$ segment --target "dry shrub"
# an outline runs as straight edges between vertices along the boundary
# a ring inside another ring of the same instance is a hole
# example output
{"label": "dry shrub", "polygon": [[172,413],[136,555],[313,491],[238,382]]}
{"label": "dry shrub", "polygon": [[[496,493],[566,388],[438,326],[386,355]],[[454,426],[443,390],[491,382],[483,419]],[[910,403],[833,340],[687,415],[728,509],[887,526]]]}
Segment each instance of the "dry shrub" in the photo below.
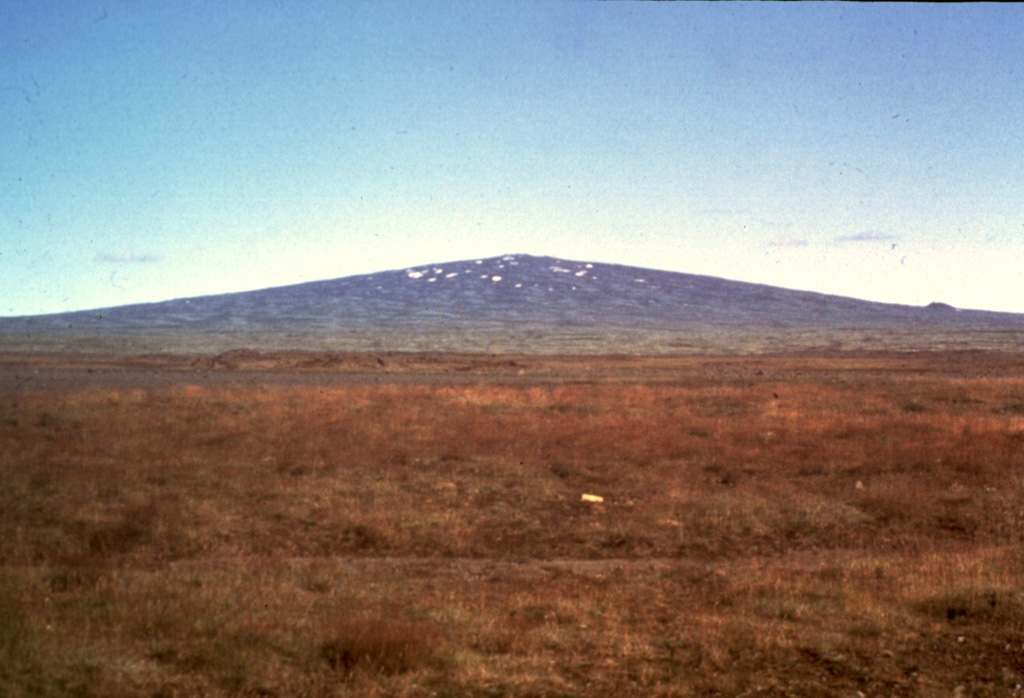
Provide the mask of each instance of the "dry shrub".
{"label": "dry shrub", "polygon": [[989,622],[998,623],[1008,629],[1024,630],[1024,607],[1020,593],[1004,589],[979,587],[955,590],[930,597],[913,604],[914,610],[936,619],[959,623],[980,623]]}
{"label": "dry shrub", "polygon": [[86,534],[87,546],[90,553],[96,555],[107,555],[128,553],[145,543],[152,532],[156,515],[156,507],[152,505],[134,507],[125,512],[119,520],[96,526]]}
{"label": "dry shrub", "polygon": [[404,673],[429,664],[435,659],[434,650],[438,634],[434,627],[423,622],[403,621],[381,618],[340,620],[335,626],[332,635],[320,644],[320,657],[334,670],[347,675],[359,670],[389,675]]}

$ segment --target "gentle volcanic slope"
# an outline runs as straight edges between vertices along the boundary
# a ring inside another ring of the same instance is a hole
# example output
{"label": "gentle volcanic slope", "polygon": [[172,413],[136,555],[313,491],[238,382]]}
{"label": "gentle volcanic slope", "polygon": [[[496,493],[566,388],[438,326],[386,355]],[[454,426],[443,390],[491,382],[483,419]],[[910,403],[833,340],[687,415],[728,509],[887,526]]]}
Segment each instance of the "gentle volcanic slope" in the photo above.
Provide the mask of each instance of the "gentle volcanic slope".
{"label": "gentle volcanic slope", "polygon": [[988,337],[1024,331],[1024,315],[956,310],[938,303],[926,308],[876,303],[689,274],[527,255],[507,255],[493,258],[457,261],[262,290],[47,316],[0,319],[0,347],[62,343],[79,347],[83,342],[124,344],[123,350],[257,348],[496,351],[683,351],[771,349],[773,337],[818,345],[852,333],[953,333],[970,330]]}

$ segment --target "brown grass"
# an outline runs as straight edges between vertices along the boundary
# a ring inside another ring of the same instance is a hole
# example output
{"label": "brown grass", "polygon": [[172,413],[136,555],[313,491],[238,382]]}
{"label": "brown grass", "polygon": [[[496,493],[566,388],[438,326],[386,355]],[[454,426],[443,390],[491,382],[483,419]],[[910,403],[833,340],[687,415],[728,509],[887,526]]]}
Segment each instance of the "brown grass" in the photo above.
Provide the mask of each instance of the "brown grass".
{"label": "brown grass", "polygon": [[[0,695],[21,696],[421,696],[954,695],[1006,695],[1024,684],[1024,373],[1018,356],[924,354],[881,356],[553,360],[536,372],[520,357],[467,382],[417,370],[373,384],[358,380],[323,383],[247,374],[225,381],[170,370],[163,386],[146,372],[139,388],[88,380],[74,389],[8,390],[0,401]],[[581,502],[583,493],[601,495],[603,503]]]}

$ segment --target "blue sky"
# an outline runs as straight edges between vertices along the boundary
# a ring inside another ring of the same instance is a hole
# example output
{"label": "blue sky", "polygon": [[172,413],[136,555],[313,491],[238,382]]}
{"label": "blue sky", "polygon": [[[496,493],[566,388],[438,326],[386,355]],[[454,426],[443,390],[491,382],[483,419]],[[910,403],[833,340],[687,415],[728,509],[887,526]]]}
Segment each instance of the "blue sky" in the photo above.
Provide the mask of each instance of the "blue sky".
{"label": "blue sky", "polygon": [[957,306],[1024,312],[1024,6],[975,4],[735,3],[480,1],[419,2],[4,0],[0,10],[0,315],[35,314],[260,288],[450,260],[519,252],[640,265],[900,303],[943,301]]}

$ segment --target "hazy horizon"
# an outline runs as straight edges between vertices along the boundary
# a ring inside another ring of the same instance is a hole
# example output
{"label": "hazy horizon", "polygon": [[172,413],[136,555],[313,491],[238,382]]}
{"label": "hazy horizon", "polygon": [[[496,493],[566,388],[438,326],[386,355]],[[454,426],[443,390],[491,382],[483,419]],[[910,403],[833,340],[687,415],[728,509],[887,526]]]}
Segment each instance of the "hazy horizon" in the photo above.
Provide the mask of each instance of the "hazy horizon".
{"label": "hazy horizon", "polygon": [[258,289],[456,260],[520,253],[639,266],[906,305],[942,302],[961,308],[1024,312],[1024,159],[1023,7],[1011,4],[701,3],[631,2],[422,2],[81,2],[13,0],[0,6],[0,148],[0,316],[36,315]]}
{"label": "hazy horizon", "polygon": [[[482,257],[471,257],[456,259],[438,259],[423,263],[392,268],[376,269],[340,277],[310,280],[214,294],[176,296],[172,298],[163,298],[150,301],[142,301],[114,306],[101,306],[49,313],[18,316],[0,316],[0,319],[13,319],[43,315],[58,315],[70,312],[82,312],[101,311],[125,306],[142,305],[223,295],[264,291],[309,283],[326,282],[356,277],[374,277],[381,274],[397,272],[398,273],[435,270],[440,267],[449,267],[454,264],[464,264],[482,260],[507,259],[527,256],[537,258],[554,259],[567,264],[605,264],[618,265],[645,271],[651,271],[686,274],[677,270],[645,266],[629,265],[597,259],[578,259],[560,255],[523,252],[515,252],[505,254]],[[918,304],[892,303],[910,307],[925,307],[937,303],[953,307],[957,310],[978,310],[988,312],[1013,312],[1011,311],[990,311],[984,308],[971,308],[952,306],[939,298],[926,303]],[[703,274],[698,276],[740,283],[765,284],[713,275]],[[812,289],[802,289],[766,284],[773,288],[803,292],[820,293]],[[828,296],[873,302],[879,302],[841,294],[822,294]]]}

